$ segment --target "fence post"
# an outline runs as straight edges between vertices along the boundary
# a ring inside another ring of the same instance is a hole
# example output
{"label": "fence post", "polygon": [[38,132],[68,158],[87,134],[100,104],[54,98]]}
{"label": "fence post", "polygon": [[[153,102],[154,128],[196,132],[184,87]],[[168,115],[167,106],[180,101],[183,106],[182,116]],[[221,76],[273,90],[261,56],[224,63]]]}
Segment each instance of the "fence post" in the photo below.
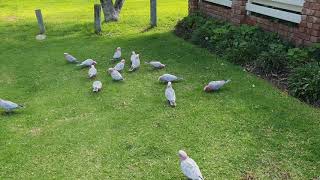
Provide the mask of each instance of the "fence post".
{"label": "fence post", "polygon": [[157,0],[150,0],[150,23],[151,27],[157,26]]}
{"label": "fence post", "polygon": [[37,19],[40,31],[40,34],[45,34],[45,28],[43,20],[42,14],[40,9],[36,9],[35,12]]}
{"label": "fence post", "polygon": [[95,33],[99,34],[101,31],[101,5],[99,4],[94,4],[94,23]]}

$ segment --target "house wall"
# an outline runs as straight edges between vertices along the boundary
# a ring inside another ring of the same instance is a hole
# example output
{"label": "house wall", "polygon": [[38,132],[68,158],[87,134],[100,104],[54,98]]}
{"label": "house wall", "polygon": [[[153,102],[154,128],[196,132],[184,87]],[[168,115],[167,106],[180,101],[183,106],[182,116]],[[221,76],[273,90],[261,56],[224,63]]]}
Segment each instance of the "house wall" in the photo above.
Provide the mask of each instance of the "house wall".
{"label": "house wall", "polygon": [[273,21],[269,18],[260,17],[252,15],[247,15],[246,6],[247,0],[232,0],[232,7],[227,7],[208,2],[201,0],[189,0],[189,13],[197,12],[201,12],[207,16],[212,17],[231,22],[236,25],[245,24],[252,25],[256,25],[267,31],[274,32],[278,33],[281,37],[290,41],[297,45],[311,45],[309,44],[320,42],[320,0],[305,0],[302,11],[301,21],[299,24],[291,25],[287,23]]}

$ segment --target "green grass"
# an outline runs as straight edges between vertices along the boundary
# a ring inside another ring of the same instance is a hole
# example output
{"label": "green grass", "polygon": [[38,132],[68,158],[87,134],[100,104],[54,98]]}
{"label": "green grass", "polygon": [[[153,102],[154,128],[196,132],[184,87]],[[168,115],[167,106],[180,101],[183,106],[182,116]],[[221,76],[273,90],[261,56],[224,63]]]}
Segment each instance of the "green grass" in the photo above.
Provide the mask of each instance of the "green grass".
{"label": "green grass", "polygon": [[[197,161],[206,179],[240,179],[248,173],[259,179],[309,179],[320,175],[320,111],[300,102],[277,89],[267,82],[243,71],[240,67],[232,65],[203,49],[194,46],[174,36],[171,31],[178,20],[187,15],[187,0],[158,1],[159,22],[158,27],[142,34],[149,24],[149,0],[127,0],[118,23],[103,24],[103,34],[97,37],[93,32],[93,0],[71,0],[65,1],[51,0],[35,1],[1,0],[0,5],[0,97],[24,104],[27,107],[10,116],[4,115],[1,110],[0,121],[0,179],[10,178],[19,179],[59,179],[63,178],[84,179],[185,179],[180,171],[177,153],[178,149],[184,149]],[[137,73],[124,73],[125,83],[113,83],[105,70],[112,65],[109,61],[116,46],[121,46],[127,61],[132,50],[139,52],[142,61],[157,59],[168,65],[166,69],[152,72],[145,64]],[[91,93],[92,80],[87,80],[87,69],[79,69],[64,62],[63,52],[68,52],[81,59],[92,58],[97,60],[99,73],[97,78],[103,82],[104,90],[98,94]],[[185,81],[173,85],[177,95],[177,108],[169,108],[164,97],[165,86],[157,82],[157,76],[168,72],[184,77]],[[34,40],[38,30],[34,14],[35,8],[41,8],[46,24],[48,38],[42,42]],[[231,78],[232,82],[219,92],[208,94],[202,91],[203,86],[210,80]]]}

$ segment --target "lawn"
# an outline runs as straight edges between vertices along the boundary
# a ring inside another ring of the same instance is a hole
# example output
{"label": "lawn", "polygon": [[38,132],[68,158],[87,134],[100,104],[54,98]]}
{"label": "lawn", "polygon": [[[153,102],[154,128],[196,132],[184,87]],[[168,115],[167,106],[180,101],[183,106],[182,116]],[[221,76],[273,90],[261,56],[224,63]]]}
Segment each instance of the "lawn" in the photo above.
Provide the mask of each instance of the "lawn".
{"label": "lawn", "polygon": [[[1,0],[0,5],[0,97],[25,105],[26,107],[9,116],[0,111],[0,179],[12,178],[17,179],[149,179],[186,179],[180,171],[177,153],[179,149],[184,149],[198,164],[206,179],[240,179],[247,176],[252,176],[258,179],[309,179],[320,176],[320,111],[307,105],[279,90],[266,81],[252,75],[201,48],[195,46],[176,37],[171,31],[178,20],[187,15],[187,0],[158,1],[159,22],[158,27],[145,32],[149,23],[149,0],[126,0],[119,23],[103,24],[103,33],[100,37],[93,33],[93,0],[41,0],[33,1]],[[159,59],[168,66],[163,70],[153,71],[144,64],[140,70],[134,73],[124,72],[125,82],[113,82],[106,72],[107,68],[113,66],[110,60],[117,46],[121,46],[124,55],[128,61],[132,50],[138,51],[142,62],[153,59]],[[97,94],[91,92],[92,80],[87,79],[87,69],[81,69],[66,63],[63,57],[63,52],[68,52],[81,59],[92,58],[97,61],[98,78],[104,85],[103,91]],[[172,73],[185,78],[183,82],[173,84],[177,97],[177,108],[172,108],[167,105],[164,95],[165,85],[159,83],[156,78],[165,73]],[[38,30],[34,13],[35,8],[41,8],[44,16],[48,38],[42,42],[34,40]],[[203,93],[203,87],[208,81],[229,78],[233,81],[216,93]]]}

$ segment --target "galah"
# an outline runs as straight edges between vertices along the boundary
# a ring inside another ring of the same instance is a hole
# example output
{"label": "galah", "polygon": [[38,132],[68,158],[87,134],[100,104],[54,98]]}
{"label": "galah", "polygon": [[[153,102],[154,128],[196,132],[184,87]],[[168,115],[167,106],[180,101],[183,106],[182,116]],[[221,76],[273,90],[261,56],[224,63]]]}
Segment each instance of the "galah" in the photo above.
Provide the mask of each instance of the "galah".
{"label": "galah", "polygon": [[77,59],[73,56],[67,53],[64,53],[64,56],[66,60],[70,63],[78,63]]}
{"label": "galah", "polygon": [[95,65],[98,63],[92,59],[88,59],[84,61],[77,65],[77,66],[86,67],[91,67],[91,65]]}
{"label": "galah", "polygon": [[117,47],[114,54],[113,59],[116,60],[120,59],[121,57],[121,48],[119,47]]}
{"label": "galah", "polygon": [[220,80],[218,81],[211,81],[209,84],[204,87],[204,91],[207,92],[216,91],[218,90],[226,84],[230,82],[232,80]]}
{"label": "galah", "polygon": [[184,79],[179,77],[178,77],[174,75],[168,74],[164,74],[157,79],[161,82],[174,82]]}
{"label": "galah", "polygon": [[124,80],[124,79],[120,73],[116,70],[113,68],[109,68],[108,71],[109,72],[111,76],[114,81],[119,81]]}
{"label": "galah", "polygon": [[125,65],[125,61],[123,58],[119,63],[115,65],[114,69],[120,72],[121,71],[124,69]]}
{"label": "galah", "polygon": [[131,63],[135,60],[136,56],[136,54],[133,50],[132,53],[130,60],[131,60]]}
{"label": "galah", "polygon": [[98,92],[102,89],[102,85],[101,81],[94,81],[92,85],[93,91],[94,92]]}
{"label": "galah", "polygon": [[151,61],[149,62],[145,62],[145,64],[148,64],[155,69],[161,69],[165,67],[165,64],[160,63],[162,62],[156,61]]}
{"label": "galah", "polygon": [[90,78],[92,78],[96,76],[97,74],[97,70],[94,65],[91,65],[91,67],[88,72],[89,79]]}
{"label": "galah", "polygon": [[195,180],[204,180],[204,179],[199,168],[199,167],[195,161],[187,155],[187,153],[181,150],[179,152],[180,162],[180,166],[183,173],[188,179]]}
{"label": "galah", "polygon": [[7,100],[0,99],[0,107],[4,109],[6,112],[10,112],[16,109],[20,108],[24,107],[23,106]]}
{"label": "galah", "polygon": [[134,59],[132,60],[131,69],[130,67],[129,71],[133,71],[137,70],[140,66],[140,61],[139,54],[136,54]]}
{"label": "galah", "polygon": [[175,92],[172,86],[172,83],[170,82],[168,82],[167,87],[165,91],[165,95],[167,100],[170,105],[170,106],[175,107],[176,105],[176,99]]}

